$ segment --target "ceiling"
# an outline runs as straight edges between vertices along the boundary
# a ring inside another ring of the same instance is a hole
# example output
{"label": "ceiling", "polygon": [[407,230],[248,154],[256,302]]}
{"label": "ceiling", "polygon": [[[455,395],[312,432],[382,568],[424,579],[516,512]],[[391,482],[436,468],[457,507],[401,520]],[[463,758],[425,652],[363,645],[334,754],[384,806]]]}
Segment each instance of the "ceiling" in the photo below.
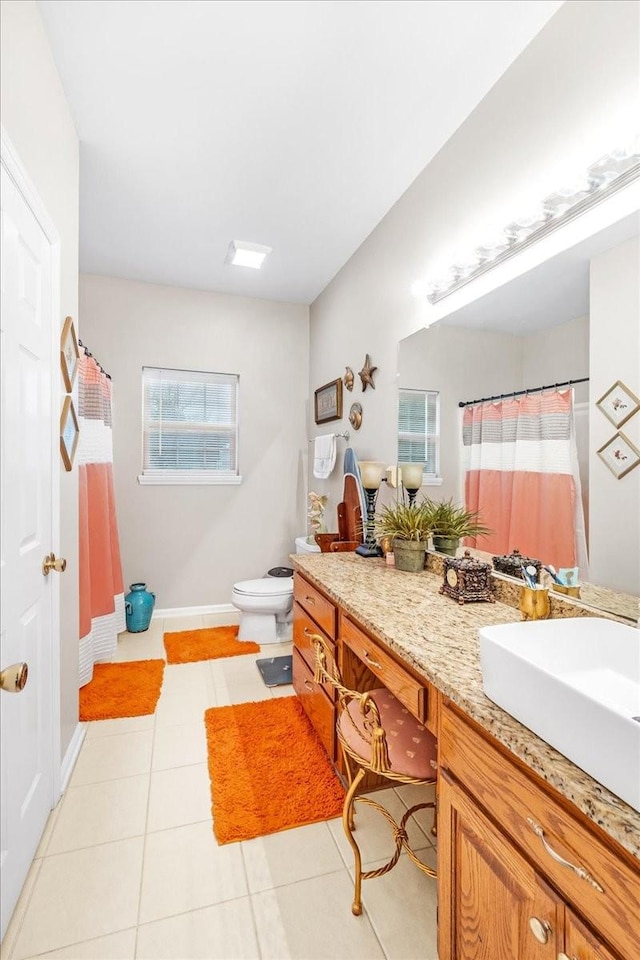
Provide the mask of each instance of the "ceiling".
{"label": "ceiling", "polygon": [[[163,0],[38,0],[81,143],[81,271],[285,301],[311,303],[560,5],[556,0]],[[273,251],[260,272],[223,263],[232,239],[271,246]]]}
{"label": "ceiling", "polygon": [[589,313],[589,285],[590,259],[640,234],[640,214],[633,213],[565,250],[534,268],[440,320],[438,325],[454,326],[527,336]]}

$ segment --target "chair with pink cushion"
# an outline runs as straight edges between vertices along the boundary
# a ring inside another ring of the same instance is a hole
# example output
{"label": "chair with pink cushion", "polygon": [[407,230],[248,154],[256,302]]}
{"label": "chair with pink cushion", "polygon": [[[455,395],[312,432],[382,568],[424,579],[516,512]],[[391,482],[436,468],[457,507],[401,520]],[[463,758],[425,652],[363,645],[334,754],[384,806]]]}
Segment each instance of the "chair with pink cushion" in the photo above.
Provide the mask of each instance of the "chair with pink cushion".
{"label": "chair with pink cushion", "polygon": [[[355,856],[355,888],[352,911],[356,916],[362,913],[361,886],[363,880],[379,877],[390,871],[398,861],[403,849],[416,866],[428,876],[435,878],[437,872],[420,860],[409,844],[406,827],[409,818],[420,809],[436,808],[435,801],[419,803],[408,809],[398,823],[385,806],[368,796],[356,796],[359,786],[366,773],[370,772],[400,784],[428,785],[436,783],[437,742],[430,732],[414,718],[396,697],[383,687],[362,693],[344,687],[337,667],[324,638],[314,633],[313,640],[316,664],[314,682],[329,682],[336,688],[339,702],[337,734],[344,758],[349,784],[343,807],[343,827]],[[355,827],[354,810],[356,801],[376,808],[389,823],[393,831],[396,849],[389,861],[375,870],[363,871],[361,853],[354,836]]]}

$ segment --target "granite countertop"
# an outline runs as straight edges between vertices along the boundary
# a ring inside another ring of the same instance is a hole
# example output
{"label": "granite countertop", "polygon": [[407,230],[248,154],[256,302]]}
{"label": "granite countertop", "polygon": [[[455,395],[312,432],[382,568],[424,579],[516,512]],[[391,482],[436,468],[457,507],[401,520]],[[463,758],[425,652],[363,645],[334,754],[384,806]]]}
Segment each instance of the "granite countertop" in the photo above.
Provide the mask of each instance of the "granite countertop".
{"label": "granite countertop", "polygon": [[426,571],[417,575],[399,571],[380,560],[360,557],[353,553],[292,555],[293,566],[385,644],[395,651],[421,675],[439,690],[634,856],[640,859],[640,814],[613,794],[486,697],[483,692],[479,655],[478,628],[487,625],[513,622],[520,619],[518,610],[504,602],[459,604],[438,593],[443,578]]}

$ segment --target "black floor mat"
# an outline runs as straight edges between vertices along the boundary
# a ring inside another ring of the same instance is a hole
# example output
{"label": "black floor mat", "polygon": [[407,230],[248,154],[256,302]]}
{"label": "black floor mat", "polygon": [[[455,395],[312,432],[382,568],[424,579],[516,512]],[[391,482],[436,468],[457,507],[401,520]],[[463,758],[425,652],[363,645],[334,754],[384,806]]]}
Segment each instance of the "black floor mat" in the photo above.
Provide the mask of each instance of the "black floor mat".
{"label": "black floor mat", "polygon": [[283,685],[292,683],[292,655],[257,660],[256,663],[265,684],[268,687]]}

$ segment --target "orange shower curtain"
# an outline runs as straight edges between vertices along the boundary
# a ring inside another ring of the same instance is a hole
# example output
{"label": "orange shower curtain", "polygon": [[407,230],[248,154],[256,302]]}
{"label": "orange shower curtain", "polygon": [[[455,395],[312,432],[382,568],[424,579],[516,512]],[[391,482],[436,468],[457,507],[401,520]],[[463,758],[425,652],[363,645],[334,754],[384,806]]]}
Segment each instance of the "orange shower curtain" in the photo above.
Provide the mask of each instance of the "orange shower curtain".
{"label": "orange shower curtain", "polygon": [[125,629],[124,594],[114,496],[112,453],[111,381],[91,356],[84,354],[80,358],[78,396],[80,434],[78,446],[79,482],[79,583],[80,605],[80,648],[79,653],[80,687],[92,680],[94,662],[112,659],[117,649],[117,634]]}
{"label": "orange shower curtain", "polygon": [[463,435],[465,470],[465,500],[467,508],[481,513],[483,522],[494,532],[477,543],[480,548],[496,554],[510,553],[516,547],[523,553],[559,567],[573,567],[583,564],[587,546],[579,543],[579,536],[584,527],[580,517],[582,509],[573,423],[572,391],[525,395],[495,403],[489,402],[466,407],[463,416]]}

